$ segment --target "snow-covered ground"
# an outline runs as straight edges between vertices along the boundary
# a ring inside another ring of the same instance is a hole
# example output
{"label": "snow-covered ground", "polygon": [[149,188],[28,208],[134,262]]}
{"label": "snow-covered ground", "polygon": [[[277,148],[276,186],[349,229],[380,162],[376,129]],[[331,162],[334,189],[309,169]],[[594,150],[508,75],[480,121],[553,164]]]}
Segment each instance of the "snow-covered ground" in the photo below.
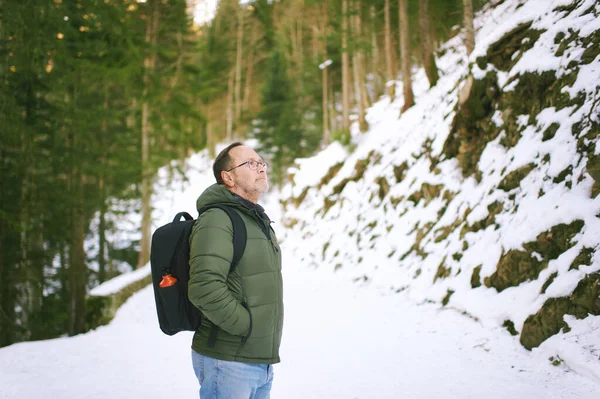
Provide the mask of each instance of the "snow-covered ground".
{"label": "snow-covered ground", "polygon": [[[488,328],[455,311],[432,304],[414,304],[404,295],[386,295],[369,287],[359,287],[324,270],[310,270],[287,253],[284,260],[286,320],[281,352],[282,362],[276,366],[272,397],[289,399],[324,398],[333,399],[410,398],[477,398],[494,399],[517,398],[596,399],[600,390],[600,383],[584,377],[560,365],[556,367],[525,350],[508,334]],[[76,399],[111,399],[198,398],[198,385],[191,367],[191,332],[170,337],[160,333],[156,319],[152,287],[147,287],[133,296],[121,307],[112,323],[89,333],[69,338],[16,344],[0,350],[0,398],[30,399],[45,398]]]}
{"label": "snow-covered ground", "polygon": [[[403,99],[378,101],[368,112],[370,131],[362,136],[355,132],[356,151],[350,153],[336,142],[313,158],[298,161],[294,185],[269,194],[264,203],[284,248],[284,297],[286,312],[280,364],[276,365],[273,398],[600,398],[600,315],[580,320],[564,316],[572,331],[557,334],[529,352],[501,324],[510,318],[519,331],[527,315],[535,313],[547,298],[569,295],[582,276],[600,269],[599,250],[594,255],[590,265],[567,271],[581,247],[597,248],[600,238],[600,201],[589,197],[592,181],[576,158],[576,140],[570,134],[572,125],[584,115],[597,119],[593,101],[578,109],[544,109],[531,126],[524,126],[520,143],[507,150],[496,140],[488,144],[479,164],[483,180],[464,179],[454,159],[438,163],[439,173],[431,173],[428,156],[417,157],[429,138],[432,156],[439,156],[451,124],[461,82],[469,71],[460,37],[446,44],[438,63],[442,76],[436,87],[429,89],[423,70],[414,74],[417,105],[398,118]],[[190,359],[191,332],[168,337],[159,330],[150,286],[129,298],[109,325],[75,337],[17,344],[0,349],[0,398],[195,398],[198,390]],[[516,65],[514,72],[499,73],[502,81],[524,70],[557,68],[559,76],[570,61],[577,60],[583,50],[574,45],[568,48],[563,59],[556,60],[554,37],[558,31],[595,31],[599,20],[579,15],[596,2],[585,0],[568,17],[553,9],[572,2],[564,0],[506,0],[477,19],[478,35],[474,58],[519,23],[534,18],[533,26],[547,30]],[[585,228],[574,238],[575,246],[547,265],[538,278],[500,292],[484,286],[472,290],[470,283],[473,268],[480,264],[482,277],[491,275],[502,252],[517,248],[557,223],[568,223],[578,218],[585,221]],[[195,215],[195,199],[213,180],[207,151],[194,155],[186,166],[186,181],[175,179],[166,167],[159,172],[154,199],[154,228],[170,221],[179,210]],[[469,208],[468,224],[486,217],[488,205],[496,200],[507,204],[491,227],[459,237],[460,227],[437,243],[438,229],[449,225]],[[583,67],[574,85],[564,92],[583,90],[591,97],[600,84],[600,58]],[[446,204],[439,198],[414,204],[406,199],[424,183],[441,184],[456,195]],[[370,163],[361,180],[349,182],[341,193],[332,196],[333,187],[354,173],[355,163],[374,149],[382,158]],[[537,167],[510,193],[495,189],[507,173],[532,161]],[[112,280],[92,291],[97,295],[106,295],[149,272],[145,269]],[[425,260],[415,254],[402,257],[416,240],[416,225],[421,229],[428,221],[435,225],[422,239],[422,249],[430,253]],[[299,207],[282,211],[279,201],[300,195],[308,187],[307,196]],[[317,187],[330,165],[345,162],[336,176],[327,185]],[[561,123],[554,139],[542,142],[539,134],[552,122]],[[552,178],[569,165],[574,165],[572,176],[561,184],[551,184]],[[409,167],[402,182],[395,185],[394,167],[406,161]],[[383,198],[379,198],[378,177],[385,177],[392,187]],[[441,261],[451,270],[447,278],[433,281]],[[132,215],[124,221],[122,233],[139,223],[139,217]],[[558,275],[542,294],[539,288],[554,271]],[[449,290],[455,291],[445,307],[440,302]],[[322,212],[326,198],[337,202],[326,212]],[[552,159],[542,166],[539,160],[548,153]],[[503,124],[501,111],[494,121]],[[292,229],[283,227],[296,219]]]}

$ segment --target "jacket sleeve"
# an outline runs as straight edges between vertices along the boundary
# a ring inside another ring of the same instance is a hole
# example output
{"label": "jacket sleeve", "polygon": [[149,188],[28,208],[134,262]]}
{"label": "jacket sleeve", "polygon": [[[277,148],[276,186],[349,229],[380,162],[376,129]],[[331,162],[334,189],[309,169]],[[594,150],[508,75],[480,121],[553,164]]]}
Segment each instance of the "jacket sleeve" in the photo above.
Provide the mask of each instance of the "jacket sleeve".
{"label": "jacket sleeve", "polygon": [[229,334],[240,336],[246,335],[250,328],[250,314],[233,295],[228,288],[226,283],[233,254],[233,229],[231,221],[224,211],[217,209],[211,209],[204,212],[201,218],[197,221],[190,238],[190,276],[188,290],[188,296],[193,305],[200,309],[209,320]]}

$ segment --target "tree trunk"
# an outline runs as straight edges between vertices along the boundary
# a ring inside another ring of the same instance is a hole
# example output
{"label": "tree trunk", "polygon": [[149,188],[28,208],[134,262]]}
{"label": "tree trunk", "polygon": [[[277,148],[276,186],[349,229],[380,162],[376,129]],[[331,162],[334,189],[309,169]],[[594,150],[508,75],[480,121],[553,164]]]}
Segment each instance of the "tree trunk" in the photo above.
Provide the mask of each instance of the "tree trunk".
{"label": "tree trunk", "polygon": [[227,117],[227,135],[226,137],[228,142],[231,142],[233,139],[233,110],[234,104],[233,106],[234,95],[233,90],[234,92],[234,70],[232,69],[229,74],[228,81],[227,104],[227,109],[226,113]]}
{"label": "tree trunk", "polygon": [[42,307],[44,299],[43,295],[45,283],[44,268],[45,268],[44,233],[44,228],[41,222],[43,216],[36,211],[36,215],[40,218],[35,223],[35,229],[33,232],[32,242],[33,266],[31,273],[32,294],[30,311],[34,318],[32,325],[32,339],[38,339],[43,338],[42,332],[44,327],[44,323],[42,311]]}
{"label": "tree trunk", "polygon": [[[358,58],[359,76],[362,83],[360,86],[360,93],[363,109],[370,107],[371,103],[370,104],[366,83],[367,79],[366,74],[366,64],[364,50],[362,46],[357,49]],[[363,37],[363,27],[360,10],[361,10],[361,2],[362,1],[358,0],[358,8],[357,12],[356,17],[357,30],[359,39]]]}
{"label": "tree trunk", "polygon": [[345,132],[349,132],[349,81],[350,77],[349,68],[349,58],[347,42],[348,30],[348,0],[342,0],[342,77],[342,112],[343,116],[342,124],[342,128]]}
{"label": "tree trunk", "polygon": [[25,114],[25,124],[32,129],[24,129],[21,133],[21,153],[23,169],[23,176],[19,201],[20,213],[20,253],[19,266],[21,283],[18,302],[22,309],[20,323],[25,329],[24,339],[32,339],[40,328],[39,318],[42,302],[42,290],[44,265],[43,258],[43,237],[41,236],[43,228],[41,222],[43,218],[38,207],[39,200],[36,196],[37,189],[35,175],[36,159],[33,155],[33,149],[35,136],[36,110],[37,101],[34,89],[31,84],[26,88],[27,102]]}
{"label": "tree trunk", "polygon": [[0,348],[14,343],[13,330],[10,326],[14,319],[14,312],[15,306],[13,293],[15,285],[9,269],[6,265],[5,257],[6,255],[4,243],[8,235],[5,219],[0,217],[0,281],[2,281],[0,288]]}
{"label": "tree trunk", "polygon": [[303,24],[304,4],[304,0],[300,0],[299,11],[300,14],[297,21],[297,40],[298,48],[297,57],[298,55],[297,64],[300,72],[299,77],[300,75],[299,83],[301,84],[303,81],[304,72],[303,63],[304,56],[303,51]]}
{"label": "tree trunk", "polygon": [[[368,125],[365,118],[365,97],[364,93],[365,87],[365,80],[362,71],[360,49],[356,48],[353,53],[353,70],[355,90],[355,99],[357,106],[358,114],[359,130],[365,133],[368,129]],[[359,14],[360,8],[360,0],[355,3],[355,8],[352,19],[352,29],[355,42],[359,42],[361,33],[360,28],[360,18]]]}
{"label": "tree trunk", "polygon": [[251,30],[251,41],[250,48],[248,52],[247,69],[246,75],[245,84],[244,98],[242,108],[242,113],[247,113],[250,107],[249,103],[250,99],[251,87],[253,70],[254,58],[254,50],[256,42],[256,26],[253,22]]}
{"label": "tree trunk", "polygon": [[438,69],[435,60],[430,33],[429,16],[429,12],[428,8],[429,4],[429,0],[419,0],[419,22],[420,28],[421,50],[422,58],[425,71],[431,87],[435,86],[439,78]]}
{"label": "tree trunk", "polygon": [[329,80],[328,85],[328,94],[329,92],[328,106],[330,118],[330,126],[331,132],[335,132],[339,129],[336,111],[335,106],[336,102],[336,98],[335,93],[331,80]]}
{"label": "tree trunk", "polygon": [[[99,238],[98,263],[98,279],[99,283],[103,283],[106,279],[106,260],[105,256],[106,246],[106,238],[105,234],[106,230],[106,193],[104,172],[101,172],[98,182],[98,187],[100,195],[100,201],[99,228],[98,234]],[[106,87],[105,85],[103,109],[107,114],[109,105],[108,100],[109,93],[107,85]],[[108,126],[107,121],[105,118],[102,122],[102,130],[104,134],[108,134]],[[104,156],[99,160],[103,169],[106,168],[106,156]]]}
{"label": "tree trunk", "polygon": [[106,279],[106,241],[106,191],[104,181],[104,176],[101,176],[99,180],[99,188],[101,199],[100,211],[99,218],[99,226],[98,237],[99,241],[98,260],[98,279],[99,283],[103,283]]}
{"label": "tree trunk", "polygon": [[399,0],[400,42],[403,86],[404,102],[401,112],[403,113],[414,104],[414,97],[412,89],[412,83],[410,69],[411,66],[410,61],[410,49],[409,30],[408,13],[407,0]]}
{"label": "tree trunk", "polygon": [[[71,200],[68,212],[68,267],[66,279],[68,304],[68,321],[67,332],[71,336],[85,331],[85,305],[86,283],[86,268],[84,246],[85,222],[83,208],[84,197],[83,192],[83,176],[80,164],[78,160],[80,147],[79,136],[72,131],[68,133],[66,145],[70,150],[70,170],[68,175],[67,186],[68,196]],[[71,102],[76,103],[77,98],[73,98]]]}
{"label": "tree trunk", "polygon": [[238,23],[237,42],[236,57],[235,80],[235,123],[237,128],[240,119],[241,109],[241,89],[243,49],[244,13],[243,6],[235,6],[238,10]]}
{"label": "tree trunk", "polygon": [[137,267],[140,268],[148,263],[150,256],[151,224],[152,214],[151,204],[152,188],[149,164],[150,130],[149,118],[150,112],[149,102],[147,98],[150,83],[149,74],[154,70],[156,59],[156,47],[159,21],[158,0],[148,0],[148,8],[152,11],[151,16],[148,16],[146,30],[146,43],[149,43],[151,48],[150,53],[144,60],[144,75],[143,79],[144,85],[143,93],[142,118],[142,184],[141,188],[142,216],[140,250]]}
{"label": "tree trunk", "polygon": [[[323,137],[322,142],[323,146],[329,145],[330,140],[330,136],[328,114],[328,73],[327,66],[322,67],[322,75],[323,117]],[[328,31],[327,27],[328,23],[328,12],[327,1],[324,1],[322,5],[323,13],[323,62],[326,62],[328,60],[327,56],[327,37]]]}
{"label": "tree trunk", "polygon": [[311,55],[313,63],[318,64],[319,62],[320,49],[321,47],[319,43],[319,38],[322,34],[319,28],[319,22],[316,17],[313,21],[312,33],[311,48]]}
{"label": "tree trunk", "polygon": [[467,51],[467,55],[470,55],[474,49],[475,40],[474,35],[473,12],[472,0],[463,0],[464,15],[465,35],[465,43]]}
{"label": "tree trunk", "polygon": [[[10,242],[9,238],[10,232],[8,228],[7,218],[0,218],[0,283],[0,322],[0,348],[14,343],[13,334],[13,329],[8,325],[13,322],[15,305],[13,295],[15,283],[9,268],[9,260],[8,251],[5,251],[5,241]],[[5,204],[8,190],[6,179],[0,179],[0,204]],[[4,173],[9,162],[2,145],[0,148],[0,170]],[[5,40],[4,25],[4,15],[0,19],[0,39]],[[0,0],[0,10],[3,9],[4,3]]]}
{"label": "tree trunk", "polygon": [[381,76],[379,72],[380,65],[379,64],[379,51],[377,37],[377,31],[376,18],[375,7],[371,5],[370,7],[371,27],[371,70],[373,78],[373,98],[370,99],[373,103],[382,93],[381,80]]}
{"label": "tree trunk", "polygon": [[[17,301],[21,307],[21,311],[19,323],[24,327],[26,339],[31,339],[29,335],[31,331],[30,318],[30,307],[31,285],[29,272],[32,266],[30,262],[28,250],[29,233],[31,229],[29,225],[31,218],[29,206],[30,206],[30,200],[29,196],[31,180],[30,175],[30,164],[31,162],[29,146],[31,142],[25,131],[21,131],[21,146],[20,151],[25,160],[23,163],[22,180],[19,197],[20,217],[18,230],[20,235],[19,244],[19,261],[16,267],[19,272],[18,278],[20,282],[19,293]],[[25,121],[30,120],[30,105],[34,108],[35,101],[33,91],[31,87],[27,87],[27,107],[25,113]]]}
{"label": "tree trunk", "polygon": [[207,147],[209,151],[209,155],[211,159],[215,157],[216,156],[215,151],[215,146],[218,141],[215,135],[213,127],[213,123],[212,123],[210,118],[207,122],[206,129],[206,139]]}
{"label": "tree trunk", "polygon": [[83,186],[81,170],[79,166],[75,166],[72,172],[70,186],[71,190],[70,195],[74,200],[74,204],[70,211],[71,217],[70,229],[68,285],[69,287],[69,326],[68,331],[69,335],[73,335],[81,333],[85,331],[85,306],[86,284],[86,270],[84,246],[85,224],[85,220],[83,210]]}
{"label": "tree trunk", "polygon": [[390,0],[385,0],[385,47],[386,57],[387,75],[386,79],[387,93],[390,98],[390,101],[393,101],[395,94],[395,85],[392,81],[394,80],[395,74],[393,69],[392,52],[391,34],[390,17]]}

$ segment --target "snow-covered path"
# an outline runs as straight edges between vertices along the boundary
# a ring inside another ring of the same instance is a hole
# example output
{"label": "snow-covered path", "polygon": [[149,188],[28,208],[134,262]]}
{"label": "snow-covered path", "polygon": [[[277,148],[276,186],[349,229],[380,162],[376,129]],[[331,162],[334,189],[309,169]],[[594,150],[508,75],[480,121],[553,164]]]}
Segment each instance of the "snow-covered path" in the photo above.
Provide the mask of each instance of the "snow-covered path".
{"label": "snow-covered path", "polygon": [[[284,272],[286,314],[281,363],[276,366],[272,398],[499,398],[598,398],[600,384],[561,367],[556,367],[524,349],[507,332],[489,330],[473,320],[452,310],[442,310],[435,304],[414,305],[407,302],[403,294],[385,295],[368,286],[361,287],[324,270],[310,270],[287,259]],[[123,398],[197,398],[197,384],[191,368],[190,351],[191,334],[183,333],[170,337],[163,335],[157,326],[151,286],[132,297],[120,310],[112,324],[80,336],[38,342],[20,343],[0,350],[0,398],[84,398],[88,399]]]}

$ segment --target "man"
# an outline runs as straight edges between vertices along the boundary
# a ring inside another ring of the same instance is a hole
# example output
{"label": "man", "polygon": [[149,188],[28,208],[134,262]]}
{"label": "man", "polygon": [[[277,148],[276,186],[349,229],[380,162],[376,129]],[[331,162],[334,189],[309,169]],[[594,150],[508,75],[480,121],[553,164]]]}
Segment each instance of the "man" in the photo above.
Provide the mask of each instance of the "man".
{"label": "man", "polygon": [[272,364],[280,362],[279,353],[283,321],[281,254],[274,230],[270,226],[270,221],[264,210],[257,202],[268,189],[267,165],[252,148],[236,142],[224,149],[215,159],[213,170],[217,183],[206,189],[197,200],[198,210],[215,203],[224,204],[236,210],[243,219],[247,232],[247,242],[245,251],[233,272],[228,274],[233,255],[233,226],[224,210],[213,208],[205,211],[195,224],[190,237],[190,276],[188,293],[190,301],[204,313],[204,321],[194,334],[192,346],[193,367],[200,384],[200,398],[205,399],[256,399],[269,398],[273,375]]}

